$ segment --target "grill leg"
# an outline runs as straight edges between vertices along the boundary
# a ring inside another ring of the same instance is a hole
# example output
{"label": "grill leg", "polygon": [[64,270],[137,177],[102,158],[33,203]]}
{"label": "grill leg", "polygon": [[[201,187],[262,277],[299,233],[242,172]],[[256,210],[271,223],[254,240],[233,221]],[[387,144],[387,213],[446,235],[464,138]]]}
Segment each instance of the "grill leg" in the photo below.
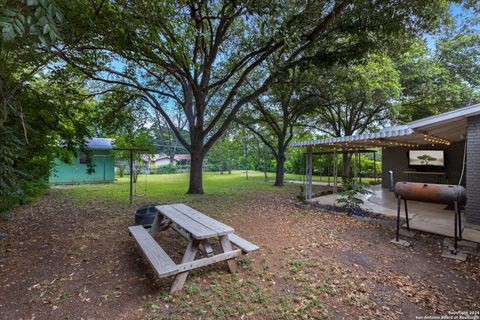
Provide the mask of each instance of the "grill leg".
{"label": "grill leg", "polygon": [[456,200],[454,203],[455,212],[454,227],[454,249],[452,252],[452,254],[457,254],[458,252],[457,246],[458,246],[457,240],[458,228],[458,204]]}
{"label": "grill leg", "polygon": [[407,230],[410,230],[409,225],[409,219],[408,215],[407,200],[405,199],[404,198],[405,212],[407,224]]}
{"label": "grill leg", "polygon": [[397,201],[397,222],[396,239],[397,243],[399,240],[400,221],[400,217],[401,203],[401,198],[402,197],[398,196]]}
{"label": "grill leg", "polygon": [[457,207],[455,215],[456,213],[458,216],[459,235],[458,239],[461,240],[462,240],[462,230],[461,213],[457,202]]}

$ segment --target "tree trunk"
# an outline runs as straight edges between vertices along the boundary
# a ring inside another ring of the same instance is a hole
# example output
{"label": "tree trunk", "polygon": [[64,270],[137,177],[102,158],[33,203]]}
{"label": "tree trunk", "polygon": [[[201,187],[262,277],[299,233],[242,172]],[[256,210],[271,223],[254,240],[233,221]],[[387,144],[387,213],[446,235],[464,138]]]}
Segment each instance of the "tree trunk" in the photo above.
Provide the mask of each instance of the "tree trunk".
{"label": "tree trunk", "polygon": [[286,158],[285,157],[285,151],[283,147],[279,147],[278,152],[278,156],[276,159],[276,176],[274,186],[280,186],[278,187],[284,186],[284,167]]}
{"label": "tree trunk", "polygon": [[343,168],[342,179],[345,180],[350,180],[351,178],[351,170],[350,165],[352,157],[352,154],[347,152],[343,152],[343,156],[342,158],[343,164]]}
{"label": "tree trunk", "polygon": [[190,175],[189,188],[187,194],[204,194],[203,187],[203,178],[202,174],[203,162],[203,155],[202,148],[192,149],[191,156]]}

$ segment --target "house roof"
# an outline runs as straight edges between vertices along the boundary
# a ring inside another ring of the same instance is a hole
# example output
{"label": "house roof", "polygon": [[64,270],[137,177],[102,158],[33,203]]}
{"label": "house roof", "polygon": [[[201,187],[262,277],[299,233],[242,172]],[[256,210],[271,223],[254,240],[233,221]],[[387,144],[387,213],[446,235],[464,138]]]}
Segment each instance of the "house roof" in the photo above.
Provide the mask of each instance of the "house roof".
{"label": "house roof", "polygon": [[164,153],[159,153],[161,154],[143,154],[142,153],[141,158],[146,161],[150,161],[154,162],[165,159],[169,159],[169,156]]}
{"label": "house roof", "polygon": [[97,150],[112,150],[113,146],[113,139],[107,138],[102,138],[94,137],[85,141],[88,149]]}
{"label": "house roof", "polygon": [[291,147],[316,146],[344,147],[351,148],[358,147],[359,144],[366,144],[370,147],[410,146],[417,146],[421,144],[441,143],[448,144],[451,142],[464,140],[466,135],[466,130],[467,118],[476,115],[480,115],[480,103],[462,108],[407,123],[404,125],[388,127],[381,130],[375,133],[370,133],[305,141],[291,143]]}
{"label": "house roof", "polygon": [[191,160],[191,155],[189,154],[175,154],[174,159],[177,160]]}
{"label": "house roof", "polygon": [[480,103],[479,103],[447,112],[435,115],[425,118],[413,121],[406,124],[412,128],[417,128],[430,125],[454,121],[467,118],[473,116],[480,114]]}

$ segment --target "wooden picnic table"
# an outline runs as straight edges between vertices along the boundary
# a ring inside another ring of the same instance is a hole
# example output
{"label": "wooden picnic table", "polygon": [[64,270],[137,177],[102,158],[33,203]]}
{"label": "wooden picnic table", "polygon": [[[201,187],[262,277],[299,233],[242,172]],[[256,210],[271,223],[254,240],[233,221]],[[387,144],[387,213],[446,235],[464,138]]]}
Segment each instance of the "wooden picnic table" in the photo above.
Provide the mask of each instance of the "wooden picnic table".
{"label": "wooden picnic table", "polygon": [[[194,209],[183,204],[173,204],[156,206],[158,213],[149,232],[141,225],[129,227],[130,234],[134,237],[159,278],[176,275],[170,291],[171,294],[182,289],[190,270],[198,268],[222,261],[227,261],[230,272],[235,274],[237,267],[235,258],[245,253],[256,251],[259,247],[236,235],[233,228],[218,221]],[[176,264],[152,237],[158,232],[171,228],[188,240],[186,251],[180,264]],[[212,240],[219,241],[223,252],[215,254],[210,242]],[[200,259],[195,259],[199,250],[203,253],[204,257]]]}

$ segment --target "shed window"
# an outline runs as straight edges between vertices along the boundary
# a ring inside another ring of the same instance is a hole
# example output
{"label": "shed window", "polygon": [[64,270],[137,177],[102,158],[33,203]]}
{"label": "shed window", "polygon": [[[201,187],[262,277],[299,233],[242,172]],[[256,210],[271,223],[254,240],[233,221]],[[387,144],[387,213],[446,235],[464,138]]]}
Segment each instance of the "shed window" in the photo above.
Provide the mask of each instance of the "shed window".
{"label": "shed window", "polygon": [[86,164],[88,160],[88,158],[87,154],[83,153],[80,153],[79,158],[80,165],[81,164]]}

